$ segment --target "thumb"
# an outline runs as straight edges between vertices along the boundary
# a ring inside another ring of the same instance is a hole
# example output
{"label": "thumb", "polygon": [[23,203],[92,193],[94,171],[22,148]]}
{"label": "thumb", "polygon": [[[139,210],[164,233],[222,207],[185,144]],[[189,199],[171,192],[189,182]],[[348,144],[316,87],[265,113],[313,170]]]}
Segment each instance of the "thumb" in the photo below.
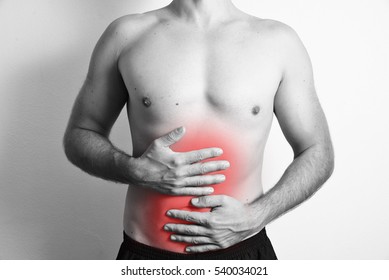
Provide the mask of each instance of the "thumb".
{"label": "thumb", "polygon": [[210,195],[206,196],[198,197],[192,199],[191,201],[194,206],[201,208],[212,208],[222,206],[226,204],[227,202],[228,196],[222,195]]}
{"label": "thumb", "polygon": [[164,147],[168,147],[176,143],[177,142],[184,136],[185,132],[185,128],[182,126],[180,127],[175,129],[166,134],[155,140],[155,143],[160,145]]}

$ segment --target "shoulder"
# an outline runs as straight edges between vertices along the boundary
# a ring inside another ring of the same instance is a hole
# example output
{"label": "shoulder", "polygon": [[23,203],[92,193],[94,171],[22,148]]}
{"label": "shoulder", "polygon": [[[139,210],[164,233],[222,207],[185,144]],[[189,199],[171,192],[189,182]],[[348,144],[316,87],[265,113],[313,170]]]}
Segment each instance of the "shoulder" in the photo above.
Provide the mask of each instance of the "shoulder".
{"label": "shoulder", "polygon": [[285,50],[301,49],[305,49],[300,38],[297,32],[290,26],[284,23],[277,21],[273,20],[269,20],[268,27],[269,33],[273,34],[275,42],[283,46]]}
{"label": "shoulder", "polygon": [[261,35],[262,39],[268,43],[268,47],[272,49],[276,56],[284,63],[288,62],[293,63],[301,63],[310,60],[306,49],[304,45],[296,31],[290,26],[286,24],[279,21],[268,19],[254,19],[252,24],[252,28]]}
{"label": "shoulder", "polygon": [[276,43],[291,44],[300,44],[300,39],[296,31],[290,26],[282,22],[276,20],[270,19],[263,19],[252,16],[250,20],[249,20],[251,28],[256,32],[262,35],[266,38],[269,38]]}
{"label": "shoulder", "polygon": [[147,13],[143,14],[132,14],[123,16],[114,20],[107,26],[100,39],[100,43],[104,43],[110,45],[114,47],[119,51],[125,46],[126,46],[137,40],[146,30],[158,22],[158,17],[152,13]]}
{"label": "shoulder", "polygon": [[118,39],[122,38],[126,39],[130,39],[133,37],[135,37],[150,26],[154,24],[158,21],[157,17],[149,13],[144,14],[136,14],[126,15],[116,19],[110,23],[104,32],[104,35],[111,37],[115,37]]}

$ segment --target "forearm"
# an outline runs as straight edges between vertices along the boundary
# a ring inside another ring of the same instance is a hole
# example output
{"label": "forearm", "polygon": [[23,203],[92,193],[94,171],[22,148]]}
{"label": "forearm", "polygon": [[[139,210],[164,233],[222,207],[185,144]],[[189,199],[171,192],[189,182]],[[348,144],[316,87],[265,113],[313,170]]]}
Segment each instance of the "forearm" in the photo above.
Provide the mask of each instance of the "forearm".
{"label": "forearm", "polygon": [[108,180],[121,183],[130,183],[132,179],[131,172],[131,157],[122,151],[113,146],[113,145],[108,138],[96,132],[89,130],[78,128],[72,128],[67,131],[64,138],[64,147],[66,156],[72,163],[80,168],[84,171],[92,175]]}
{"label": "forearm", "polygon": [[277,184],[264,195],[249,205],[252,210],[254,223],[257,229],[261,229],[272,221],[309,198],[320,188],[331,175],[334,167],[334,160],[332,147],[330,144],[327,146],[316,145],[309,148],[296,157],[286,170]]}

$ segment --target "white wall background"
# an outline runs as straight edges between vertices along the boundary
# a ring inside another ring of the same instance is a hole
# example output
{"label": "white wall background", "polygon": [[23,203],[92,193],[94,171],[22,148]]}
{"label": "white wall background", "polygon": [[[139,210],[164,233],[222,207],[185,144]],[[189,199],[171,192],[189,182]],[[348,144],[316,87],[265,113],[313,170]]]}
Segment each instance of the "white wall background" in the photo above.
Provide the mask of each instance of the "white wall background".
{"label": "white wall background", "polygon": [[[124,14],[142,12],[166,5],[170,1],[104,0],[25,0],[0,0],[0,259],[114,259],[121,242],[123,205],[126,187],[94,178],[82,172],[67,162],[62,149],[62,137],[73,102],[85,76],[91,52],[101,33],[112,20]],[[274,0],[270,1],[234,0],[237,6],[250,13],[260,17],[277,19],[291,25],[299,33],[309,52],[313,61],[318,93],[328,119],[336,152],[336,169],[332,177],[312,199],[268,226],[268,232],[280,259],[389,259],[389,188],[388,179],[389,155],[388,107],[389,103],[389,1],[385,0],[316,0]],[[275,183],[292,158],[292,154],[275,121],[270,137],[265,160],[265,185],[269,187]],[[131,151],[129,131],[126,118],[123,113],[113,130],[112,141],[126,151]]]}

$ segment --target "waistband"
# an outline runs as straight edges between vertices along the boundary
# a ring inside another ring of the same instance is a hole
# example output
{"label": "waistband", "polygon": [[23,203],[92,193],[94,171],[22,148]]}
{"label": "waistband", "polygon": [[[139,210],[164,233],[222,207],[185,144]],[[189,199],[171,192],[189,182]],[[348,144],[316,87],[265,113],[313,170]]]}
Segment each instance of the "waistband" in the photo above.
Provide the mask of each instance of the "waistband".
{"label": "waistband", "polygon": [[187,254],[174,252],[153,247],[139,242],[131,238],[123,231],[124,240],[123,244],[132,251],[137,254],[147,258],[148,259],[167,259],[192,260],[199,259],[197,260],[214,259],[244,259],[244,256],[256,249],[263,247],[266,243],[267,237],[265,228],[253,236],[238,243],[228,248],[212,251],[201,253],[191,253]]}

